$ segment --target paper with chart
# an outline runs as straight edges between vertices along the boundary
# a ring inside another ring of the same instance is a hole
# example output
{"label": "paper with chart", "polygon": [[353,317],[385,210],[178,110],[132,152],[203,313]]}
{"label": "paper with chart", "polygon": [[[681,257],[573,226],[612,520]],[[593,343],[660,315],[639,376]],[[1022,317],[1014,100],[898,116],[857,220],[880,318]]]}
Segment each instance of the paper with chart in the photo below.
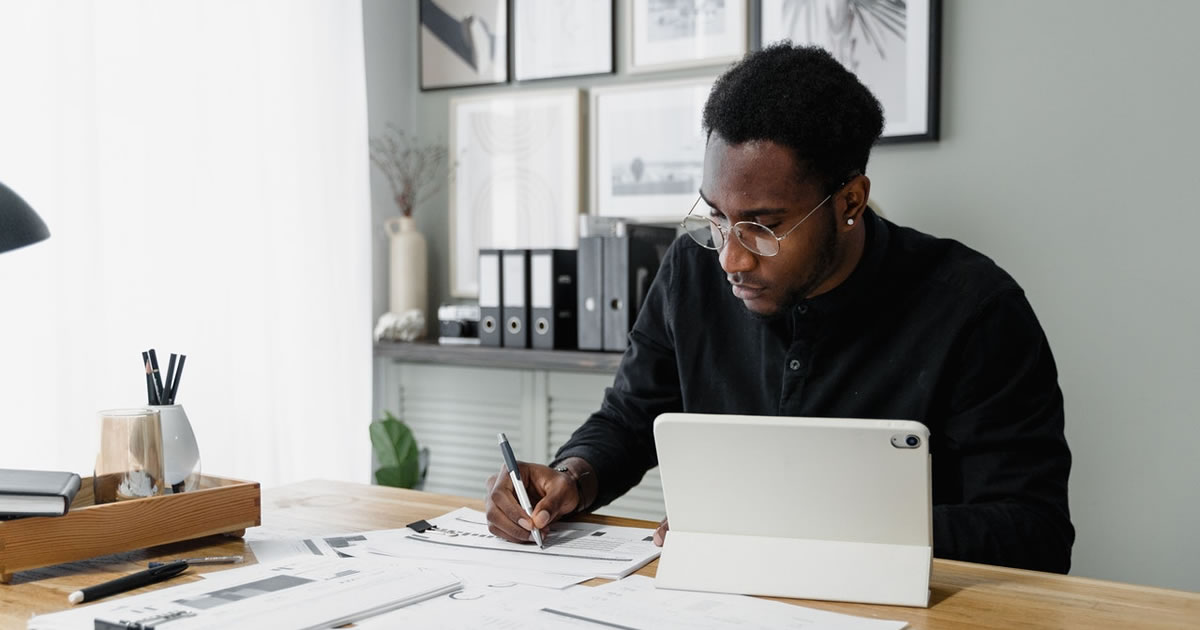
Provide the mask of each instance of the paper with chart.
{"label": "paper with chart", "polygon": [[58,630],[99,627],[102,622],[121,628],[137,622],[144,627],[163,627],[175,630],[225,627],[304,628],[327,628],[372,616],[462,589],[461,581],[449,573],[385,559],[363,559],[320,556],[301,557],[297,556],[277,563],[257,565],[210,574],[203,580],[33,618],[27,623],[30,630]]}
{"label": "paper with chart", "polygon": [[746,596],[660,589],[655,588],[652,579],[644,576],[631,576],[623,580],[592,588],[570,588],[558,602],[544,606],[541,612],[572,622],[586,621],[601,626],[622,628],[626,630],[652,630],[671,627],[698,630],[742,630],[760,628],[787,628],[799,630],[899,630],[907,626],[907,622],[872,619],[830,612]]}
{"label": "paper with chart", "polygon": [[392,530],[392,534],[369,541],[367,546],[374,552],[397,557],[428,558],[468,562],[490,566],[582,576],[590,576],[617,579],[630,574],[659,556],[661,549],[652,543],[653,529],[610,526],[590,523],[559,522],[552,525],[544,549],[528,544],[511,543],[489,533],[485,514],[465,507],[436,518],[425,521],[433,527],[421,532],[413,530]]}
{"label": "paper with chart", "polygon": [[312,536],[306,537],[260,528],[256,528],[249,531],[244,539],[251,549],[258,563],[269,563],[295,556],[312,556],[345,557],[354,556],[353,550],[356,546],[365,549],[366,541],[365,533],[356,533],[325,536]]}
{"label": "paper with chart", "polygon": [[[370,546],[374,541],[404,536],[413,531],[406,528],[398,530],[378,530],[315,536],[300,538],[293,534],[268,530],[260,532],[256,527],[254,539],[247,535],[247,541],[259,563],[275,562],[286,558],[299,556],[304,557],[318,556],[331,557],[394,557],[371,551]],[[507,579],[515,583],[548,588],[561,589],[578,583],[594,576],[567,575],[534,570],[510,568],[506,570]],[[428,559],[421,565],[432,568],[452,567],[463,563],[459,561],[440,559]]]}

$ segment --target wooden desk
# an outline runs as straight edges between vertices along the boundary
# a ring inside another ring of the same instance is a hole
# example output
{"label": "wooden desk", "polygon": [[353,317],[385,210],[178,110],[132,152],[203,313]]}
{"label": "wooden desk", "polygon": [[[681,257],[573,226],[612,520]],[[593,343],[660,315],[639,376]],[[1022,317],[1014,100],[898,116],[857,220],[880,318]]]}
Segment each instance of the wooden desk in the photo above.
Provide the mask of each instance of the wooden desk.
{"label": "wooden desk", "polygon": [[[908,621],[914,629],[987,628],[1195,628],[1200,627],[1200,594],[935,559],[932,576],[932,606],[928,609],[792,600],[803,605],[863,616]],[[482,510],[482,500],[340,482],[310,481],[264,491],[262,518],[264,526],[310,535],[400,527],[411,521],[433,517],[463,505]],[[0,587],[0,628],[24,628],[29,615],[66,609],[66,596],[73,590],[143,568],[148,560],[188,556],[244,554],[250,562],[253,556],[244,541],[214,537],[16,574],[12,585]],[[590,520],[620,525],[653,526],[645,522],[596,516]],[[655,561],[637,573],[653,576],[658,565]],[[226,567],[193,567],[197,573],[219,570]],[[185,577],[170,581],[167,586],[198,578]],[[135,592],[165,587],[159,584]]]}

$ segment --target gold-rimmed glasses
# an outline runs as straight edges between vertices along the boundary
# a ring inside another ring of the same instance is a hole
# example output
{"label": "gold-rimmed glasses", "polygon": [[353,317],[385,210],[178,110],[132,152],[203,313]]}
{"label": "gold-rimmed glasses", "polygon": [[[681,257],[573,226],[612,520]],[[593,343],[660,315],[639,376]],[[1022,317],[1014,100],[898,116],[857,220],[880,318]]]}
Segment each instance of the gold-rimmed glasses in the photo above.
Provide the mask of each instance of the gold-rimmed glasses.
{"label": "gold-rimmed glasses", "polygon": [[695,209],[704,197],[699,196],[680,225],[692,239],[705,248],[719,252],[728,240],[728,236],[731,231],[746,249],[755,254],[769,257],[777,255],[780,250],[780,242],[794,231],[822,206],[832,198],[835,193],[831,193],[781,236],[777,236],[773,230],[759,223],[752,221],[741,221],[728,227],[708,216],[694,214]]}

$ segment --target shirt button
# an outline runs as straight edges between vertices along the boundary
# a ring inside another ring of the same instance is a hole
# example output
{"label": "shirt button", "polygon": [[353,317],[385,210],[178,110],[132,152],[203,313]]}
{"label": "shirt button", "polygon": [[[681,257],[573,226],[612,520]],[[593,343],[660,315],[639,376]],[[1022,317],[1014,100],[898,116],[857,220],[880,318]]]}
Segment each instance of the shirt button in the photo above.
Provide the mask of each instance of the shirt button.
{"label": "shirt button", "polygon": [[808,307],[809,306],[801,304],[803,305],[798,306],[797,310],[800,315],[805,315],[808,311]]}
{"label": "shirt button", "polygon": [[799,369],[802,363],[797,359],[792,359],[789,363],[790,369],[794,371]]}

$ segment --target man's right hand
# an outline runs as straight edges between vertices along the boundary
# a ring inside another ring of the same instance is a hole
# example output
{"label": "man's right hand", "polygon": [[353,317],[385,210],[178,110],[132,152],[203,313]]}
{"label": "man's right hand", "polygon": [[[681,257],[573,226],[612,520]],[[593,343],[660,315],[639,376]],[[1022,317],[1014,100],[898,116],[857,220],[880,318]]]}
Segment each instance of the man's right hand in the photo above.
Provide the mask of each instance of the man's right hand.
{"label": "man's right hand", "polygon": [[486,514],[490,533],[513,542],[529,542],[534,526],[542,531],[543,535],[548,534],[547,527],[554,521],[575,511],[580,502],[579,491],[571,476],[544,465],[522,462],[518,462],[519,475],[533,504],[533,518],[527,515],[517,499],[507,467],[502,466],[500,472],[487,480]]}

